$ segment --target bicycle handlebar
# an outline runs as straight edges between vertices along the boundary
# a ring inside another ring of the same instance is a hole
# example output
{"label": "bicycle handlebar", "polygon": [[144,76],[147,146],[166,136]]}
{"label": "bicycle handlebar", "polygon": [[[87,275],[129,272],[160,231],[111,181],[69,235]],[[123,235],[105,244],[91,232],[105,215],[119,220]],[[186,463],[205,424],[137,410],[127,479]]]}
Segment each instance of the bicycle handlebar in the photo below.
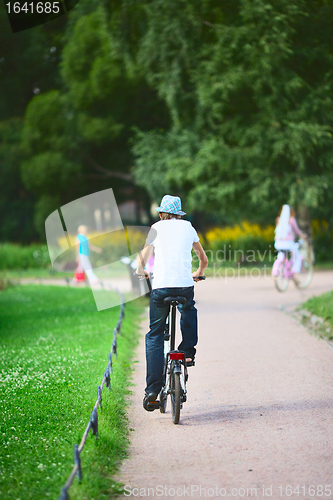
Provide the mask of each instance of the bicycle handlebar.
{"label": "bicycle handlebar", "polygon": [[202,281],[206,279],[206,276],[199,276],[195,278],[192,279],[195,281]]}
{"label": "bicycle handlebar", "polygon": [[151,273],[147,274],[138,274],[135,272],[132,274],[140,279],[146,278],[147,279],[152,277]]}
{"label": "bicycle handlebar", "polygon": [[[153,275],[151,273],[147,274],[138,274],[135,272],[132,274],[140,279],[144,279],[153,278]],[[195,281],[202,281],[206,279],[206,276],[199,276],[195,278],[192,279]]]}

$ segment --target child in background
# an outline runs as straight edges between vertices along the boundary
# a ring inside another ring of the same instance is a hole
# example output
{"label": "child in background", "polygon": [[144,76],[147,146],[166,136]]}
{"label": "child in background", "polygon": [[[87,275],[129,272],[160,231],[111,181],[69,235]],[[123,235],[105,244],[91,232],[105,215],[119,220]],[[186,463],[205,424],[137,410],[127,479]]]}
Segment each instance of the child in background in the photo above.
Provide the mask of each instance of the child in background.
{"label": "child in background", "polygon": [[100,254],[102,253],[102,249],[94,245],[90,244],[88,238],[86,237],[87,233],[87,226],[81,224],[78,228],[78,234],[76,240],[76,254],[77,268],[75,272],[74,281],[77,282],[84,281],[79,278],[82,273],[86,274],[90,285],[93,285],[99,283],[99,278],[95,274],[92,269],[91,263],[89,259],[90,249]]}

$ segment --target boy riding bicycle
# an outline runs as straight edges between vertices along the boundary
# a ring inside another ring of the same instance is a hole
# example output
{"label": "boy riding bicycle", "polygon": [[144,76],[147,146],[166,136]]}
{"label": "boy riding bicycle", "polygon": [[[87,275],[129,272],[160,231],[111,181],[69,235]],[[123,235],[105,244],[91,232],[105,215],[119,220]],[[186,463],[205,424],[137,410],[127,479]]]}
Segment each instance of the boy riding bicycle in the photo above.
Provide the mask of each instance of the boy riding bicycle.
{"label": "boy riding bicycle", "polygon": [[[181,316],[180,324],[182,335],[182,341],[178,348],[186,353],[187,366],[194,366],[197,340],[197,311],[194,305],[194,289],[193,282],[198,276],[203,276],[208,264],[208,259],[199,241],[198,235],[191,223],[180,218],[185,212],[181,211],[181,199],[166,194],[162,199],[161,206],[155,209],[159,212],[161,220],[153,225],[147,237],[146,244],[137,261],[137,275],[148,274],[144,268],[154,248],[155,252],[154,275],[150,303],[150,330],[146,335],[146,353],[147,371],[145,395],[142,406],[148,411],[149,402],[155,401],[163,385],[164,347],[164,331],[169,309],[163,302],[166,297],[175,296],[182,296],[186,298],[186,304],[178,306]],[[199,259],[199,267],[192,275],[192,247]]]}

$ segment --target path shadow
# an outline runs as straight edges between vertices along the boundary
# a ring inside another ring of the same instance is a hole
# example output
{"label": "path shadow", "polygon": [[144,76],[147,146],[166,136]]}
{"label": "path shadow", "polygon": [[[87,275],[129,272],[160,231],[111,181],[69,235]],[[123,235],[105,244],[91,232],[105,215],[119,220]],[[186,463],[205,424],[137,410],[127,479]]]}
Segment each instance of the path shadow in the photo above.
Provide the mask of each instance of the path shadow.
{"label": "path shadow", "polygon": [[277,412],[296,412],[303,413],[308,411],[329,410],[333,410],[333,399],[326,399],[324,400],[300,401],[290,402],[290,401],[271,404],[272,405],[261,405],[245,407],[238,405],[232,405],[220,407],[207,411],[198,409],[190,414],[183,414],[181,417],[182,424],[187,425],[204,425],[210,422],[219,421],[219,423],[256,418],[263,415],[267,417],[271,414]]}

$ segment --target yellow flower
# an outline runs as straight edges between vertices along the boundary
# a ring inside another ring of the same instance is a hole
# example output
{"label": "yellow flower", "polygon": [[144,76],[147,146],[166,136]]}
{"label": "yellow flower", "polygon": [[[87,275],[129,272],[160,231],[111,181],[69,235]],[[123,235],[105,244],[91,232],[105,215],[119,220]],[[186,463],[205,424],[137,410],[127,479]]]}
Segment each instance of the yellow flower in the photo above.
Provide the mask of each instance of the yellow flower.
{"label": "yellow flower", "polygon": [[257,237],[262,238],[265,242],[270,242],[274,240],[274,232],[275,226],[271,225],[266,227],[262,227],[258,224],[252,224],[247,221],[243,221],[241,225],[237,224],[232,227],[216,228],[212,229],[206,233],[205,237],[207,242],[214,245],[216,243],[223,241],[232,241],[236,242],[240,237]]}

